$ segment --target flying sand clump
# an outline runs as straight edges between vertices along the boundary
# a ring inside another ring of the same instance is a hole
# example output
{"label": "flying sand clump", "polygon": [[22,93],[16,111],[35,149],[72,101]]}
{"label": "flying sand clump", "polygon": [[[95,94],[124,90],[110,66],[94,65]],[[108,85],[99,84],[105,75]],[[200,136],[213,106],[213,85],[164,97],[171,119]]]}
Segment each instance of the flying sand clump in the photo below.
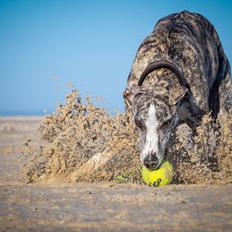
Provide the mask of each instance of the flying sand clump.
{"label": "flying sand clump", "polygon": [[[132,117],[129,112],[122,113],[118,113],[114,115],[109,114],[106,110],[93,104],[93,100],[89,97],[83,100],[77,91],[73,90],[66,98],[66,103],[63,105],[59,105],[56,112],[44,118],[41,123],[39,130],[39,136],[26,143],[25,152],[28,158],[23,169],[23,177],[28,183],[33,182],[69,182],[86,181],[90,182],[105,181],[131,182],[142,183],[141,174],[141,164],[139,158],[139,151],[138,132],[135,127]],[[172,162],[176,171],[174,182],[181,183],[209,184],[220,183],[232,183],[232,117],[221,118],[216,122],[206,115],[196,129],[195,135],[186,124],[178,126],[173,136],[171,144],[167,152],[167,159]]]}
{"label": "flying sand clump", "polygon": [[134,125],[129,114],[119,113],[114,116],[110,115],[105,109],[95,106],[92,102],[90,97],[87,97],[84,102],[75,89],[66,98],[66,104],[58,106],[57,111],[53,114],[44,118],[39,129],[41,140],[39,145],[32,144],[28,144],[26,151],[29,155],[29,161],[26,165],[24,171],[28,182],[39,181],[63,181],[67,182],[80,181],[91,181],[111,180],[118,176],[123,175],[124,171],[128,173],[139,168],[139,158],[137,145],[137,137]]}

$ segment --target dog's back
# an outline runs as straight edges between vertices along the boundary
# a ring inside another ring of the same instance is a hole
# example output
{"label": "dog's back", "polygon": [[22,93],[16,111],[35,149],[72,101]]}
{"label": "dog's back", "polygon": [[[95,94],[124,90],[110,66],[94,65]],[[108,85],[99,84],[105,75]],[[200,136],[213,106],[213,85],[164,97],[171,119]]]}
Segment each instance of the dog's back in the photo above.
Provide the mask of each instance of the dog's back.
{"label": "dog's back", "polygon": [[[159,60],[164,60],[172,62],[182,70],[185,78],[190,86],[196,105],[205,112],[209,112],[210,110],[219,111],[219,99],[218,94],[221,81],[226,78],[227,75],[230,76],[230,70],[229,63],[225,55],[216,31],[210,22],[204,17],[198,14],[185,11],[184,12],[173,14],[159,20],[153,31],[142,43],[137,52],[128,81],[127,91],[129,91],[137,85],[140,77],[145,68],[152,62]],[[165,72],[165,69],[153,71],[153,76],[157,72]],[[168,75],[174,75],[172,72]]]}

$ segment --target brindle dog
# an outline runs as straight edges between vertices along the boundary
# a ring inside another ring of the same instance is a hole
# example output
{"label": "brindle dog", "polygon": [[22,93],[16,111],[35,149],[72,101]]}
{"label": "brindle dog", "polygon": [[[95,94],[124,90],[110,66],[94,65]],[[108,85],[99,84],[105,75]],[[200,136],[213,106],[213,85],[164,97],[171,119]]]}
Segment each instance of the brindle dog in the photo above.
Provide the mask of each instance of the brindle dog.
{"label": "brindle dog", "polygon": [[199,118],[205,114],[211,112],[212,116],[216,118],[218,114],[231,113],[232,103],[232,88],[229,62],[224,52],[218,35],[212,24],[204,17],[196,13],[186,11],[173,14],[159,20],[156,25],[153,31],[142,43],[138,50],[130,73],[128,79],[127,87],[124,92],[124,97],[127,107],[132,110],[135,122],[140,132],[142,148],[140,158],[142,163],[148,168],[152,170],[159,167],[163,159],[172,133],[179,124],[185,122],[194,129]]}

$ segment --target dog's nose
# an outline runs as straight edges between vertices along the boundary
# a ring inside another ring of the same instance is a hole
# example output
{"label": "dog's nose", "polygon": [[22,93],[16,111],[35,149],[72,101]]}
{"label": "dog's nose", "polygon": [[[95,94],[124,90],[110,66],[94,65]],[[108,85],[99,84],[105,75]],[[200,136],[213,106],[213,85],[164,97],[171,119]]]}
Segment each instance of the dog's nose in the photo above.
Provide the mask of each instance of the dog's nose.
{"label": "dog's nose", "polygon": [[158,161],[158,159],[155,153],[154,153],[150,155],[149,155],[145,158],[143,162],[145,167],[149,169],[149,170],[153,170],[157,167]]}

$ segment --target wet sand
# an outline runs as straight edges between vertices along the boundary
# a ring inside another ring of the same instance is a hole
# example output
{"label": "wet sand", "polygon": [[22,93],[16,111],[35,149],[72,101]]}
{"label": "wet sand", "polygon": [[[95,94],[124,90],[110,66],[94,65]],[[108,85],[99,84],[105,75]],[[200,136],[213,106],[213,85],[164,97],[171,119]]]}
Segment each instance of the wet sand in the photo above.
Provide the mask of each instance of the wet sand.
{"label": "wet sand", "polygon": [[157,189],[141,185],[131,184],[118,184],[111,182],[99,183],[53,184],[25,184],[20,179],[19,171],[24,161],[24,155],[21,154],[23,146],[22,145],[28,137],[34,134],[39,125],[40,117],[2,117],[0,120],[0,231],[232,231],[232,185],[172,185]]}

